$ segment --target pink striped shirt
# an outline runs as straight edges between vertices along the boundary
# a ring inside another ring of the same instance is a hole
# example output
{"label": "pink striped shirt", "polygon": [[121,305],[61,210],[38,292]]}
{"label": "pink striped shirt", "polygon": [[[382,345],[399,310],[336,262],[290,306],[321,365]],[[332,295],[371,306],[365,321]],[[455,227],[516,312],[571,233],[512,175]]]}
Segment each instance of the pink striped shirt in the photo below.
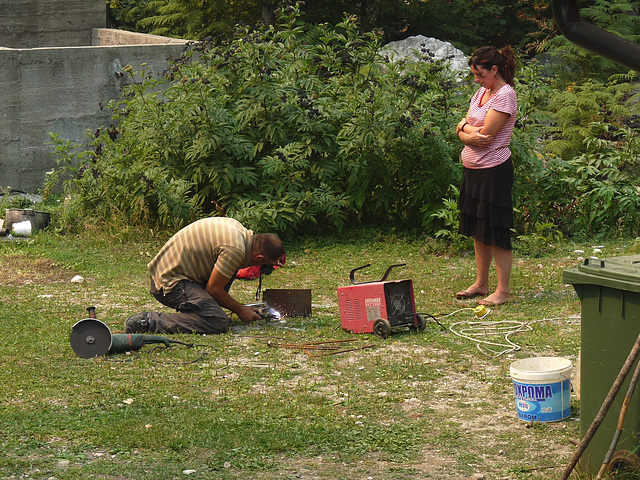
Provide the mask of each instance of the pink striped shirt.
{"label": "pink striped shirt", "polygon": [[509,84],[504,84],[484,105],[480,103],[485,92],[486,88],[480,88],[472,98],[467,116],[467,123],[474,127],[483,126],[486,116],[490,109],[509,114],[508,118],[503,126],[487,146],[483,147],[466,145],[461,154],[463,165],[468,168],[477,169],[494,167],[504,162],[510,157],[511,153],[509,146],[516,119],[517,107],[517,100],[515,92]]}

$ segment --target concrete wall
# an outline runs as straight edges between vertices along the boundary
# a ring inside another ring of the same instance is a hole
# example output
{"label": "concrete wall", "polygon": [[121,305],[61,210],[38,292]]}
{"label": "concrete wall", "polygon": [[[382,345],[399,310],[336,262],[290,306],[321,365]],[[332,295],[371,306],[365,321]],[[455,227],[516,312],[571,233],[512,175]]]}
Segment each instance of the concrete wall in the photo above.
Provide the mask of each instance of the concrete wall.
{"label": "concrete wall", "polygon": [[90,45],[91,28],[106,27],[106,4],[104,0],[0,0],[0,46],[12,48],[21,48],[85,46]]}
{"label": "concrete wall", "polygon": [[[90,23],[95,27],[104,27],[106,11],[104,0],[21,1],[17,8],[14,1],[0,0],[1,45],[0,50],[0,90],[2,94],[0,105],[0,190],[10,187],[14,190],[32,193],[42,186],[46,171],[56,166],[49,133],[59,133],[61,137],[76,142],[87,143],[87,131],[94,132],[109,121],[108,113],[99,106],[120,98],[120,88],[127,77],[120,74],[123,67],[129,64],[138,72],[143,62],[152,73],[161,74],[168,66],[168,58],[178,57],[184,48],[184,41],[102,28],[86,28]],[[34,37],[24,45],[19,45],[18,39],[27,40],[30,31]],[[63,31],[64,17],[70,30]],[[42,44],[35,49],[33,44]]]}

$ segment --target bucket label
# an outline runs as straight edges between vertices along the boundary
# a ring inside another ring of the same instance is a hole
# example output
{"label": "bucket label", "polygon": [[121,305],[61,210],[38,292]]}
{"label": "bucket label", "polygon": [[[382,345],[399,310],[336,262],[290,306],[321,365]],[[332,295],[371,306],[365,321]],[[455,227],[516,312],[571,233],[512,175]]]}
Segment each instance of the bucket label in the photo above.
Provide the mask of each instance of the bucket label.
{"label": "bucket label", "polygon": [[514,384],[515,395],[516,399],[535,401],[540,402],[554,397],[551,385],[534,385]]}
{"label": "bucket label", "polygon": [[558,421],[568,417],[570,414],[570,383],[568,379],[563,381],[547,384],[528,384],[513,381],[518,418],[522,420],[531,422],[535,421],[540,422]]}

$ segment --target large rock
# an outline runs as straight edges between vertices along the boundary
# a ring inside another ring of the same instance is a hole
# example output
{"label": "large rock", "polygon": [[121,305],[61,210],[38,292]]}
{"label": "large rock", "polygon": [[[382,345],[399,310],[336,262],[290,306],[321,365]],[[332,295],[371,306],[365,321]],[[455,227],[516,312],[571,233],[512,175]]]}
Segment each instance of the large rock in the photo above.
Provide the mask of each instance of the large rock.
{"label": "large rock", "polygon": [[459,73],[465,73],[469,70],[468,63],[468,57],[460,50],[456,48],[451,44],[434,38],[417,35],[398,41],[390,42],[381,48],[380,53],[386,56],[392,61],[397,61],[401,59],[406,59],[412,61],[424,61],[428,59],[434,59],[449,60],[449,65],[452,72]]}

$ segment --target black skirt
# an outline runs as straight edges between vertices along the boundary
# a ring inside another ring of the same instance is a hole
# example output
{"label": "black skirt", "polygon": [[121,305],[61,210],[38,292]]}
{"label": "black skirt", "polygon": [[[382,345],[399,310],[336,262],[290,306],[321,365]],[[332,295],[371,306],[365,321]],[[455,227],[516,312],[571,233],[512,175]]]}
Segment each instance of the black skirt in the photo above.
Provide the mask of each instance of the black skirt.
{"label": "black skirt", "polygon": [[514,181],[514,167],[510,158],[499,166],[483,169],[471,169],[465,168],[458,202],[460,217],[459,233],[472,237],[484,244],[501,247],[507,250],[512,250],[511,237],[511,230],[514,226],[512,196],[512,189]]}

